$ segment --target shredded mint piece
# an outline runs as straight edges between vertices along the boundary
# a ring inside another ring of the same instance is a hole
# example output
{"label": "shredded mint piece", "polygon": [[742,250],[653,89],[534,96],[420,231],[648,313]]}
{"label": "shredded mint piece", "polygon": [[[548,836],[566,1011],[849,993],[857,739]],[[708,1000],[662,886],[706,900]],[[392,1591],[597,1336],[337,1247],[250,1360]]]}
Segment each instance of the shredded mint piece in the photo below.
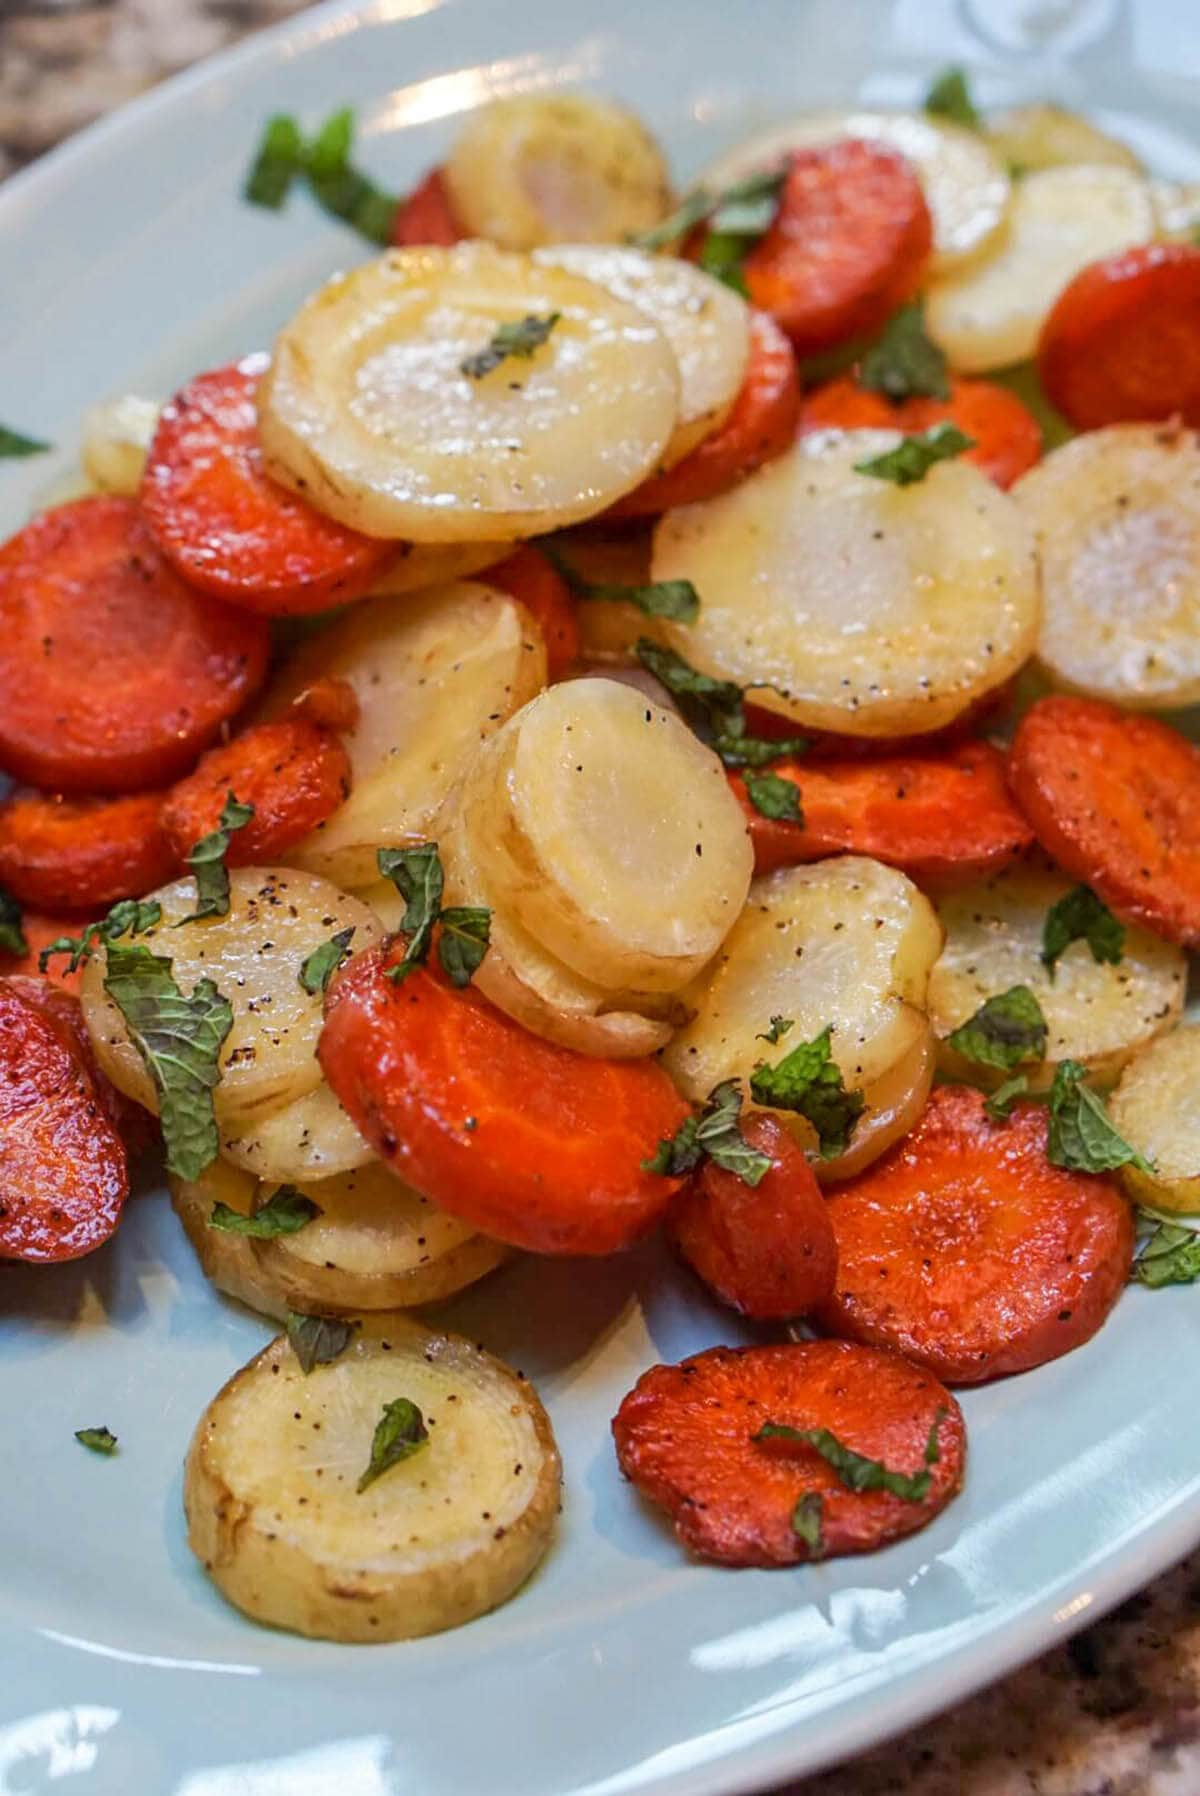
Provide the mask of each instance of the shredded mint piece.
{"label": "shredded mint piece", "polygon": [[755,1039],[763,1040],[776,1046],[795,1025],[793,1019],[786,1018],[780,1015],[771,1015],[769,1022],[769,1027],[767,1031],[757,1034]]}
{"label": "shredded mint piece", "polygon": [[441,909],[439,920],[438,959],[451,984],[460,989],[467,986],[486,955],[490,943],[491,912],[487,907],[457,906]]}
{"label": "shredded mint piece", "polygon": [[24,458],[34,455],[49,452],[53,446],[48,442],[33,438],[6,426],[0,425],[0,458]]}
{"label": "shredded mint piece", "polygon": [[1118,964],[1122,958],[1126,929],[1090,887],[1080,883],[1049,908],[1044,922],[1041,958],[1053,978],[1058,960],[1072,942],[1078,939],[1086,940],[1096,963]]}
{"label": "shredded mint piece", "polygon": [[1171,1284],[1191,1284],[1200,1280],[1200,1233],[1184,1224],[1166,1220],[1152,1212],[1142,1211],[1138,1215],[1142,1230],[1131,1276],[1148,1287],[1156,1290]]}
{"label": "shredded mint piece", "polygon": [[923,432],[906,436],[896,447],[879,455],[854,464],[854,470],[865,475],[889,481],[897,486],[904,487],[920,482],[937,462],[954,458],[976,446],[975,441],[952,423],[942,422]]}
{"label": "shredded mint piece", "polygon": [[1013,1102],[1029,1090],[1029,1081],[1026,1074],[1017,1074],[1007,1079],[992,1093],[985,1099],[984,1110],[992,1121],[1008,1120]]}
{"label": "shredded mint piece", "polygon": [[260,144],[243,189],[243,196],[250,203],[278,211],[285,202],[294,180],[303,173],[305,156],[303,138],[297,121],[291,115],[277,114],[268,120]]}
{"label": "shredded mint piece", "polygon": [[303,989],[313,995],[326,990],[333,975],[340,967],[349,954],[351,941],[355,932],[355,926],[351,925],[335,934],[311,953],[302,963],[298,976],[299,982]]}
{"label": "shredded mint piece", "polygon": [[804,820],[800,800],[800,788],[794,781],[772,773],[758,775],[748,774],[745,780],[746,791],[751,803],[760,814],[770,819],[789,822],[802,828]]}
{"label": "shredded mint piece", "polygon": [[687,235],[707,217],[717,203],[717,197],[706,189],[698,188],[684,198],[677,208],[657,225],[643,232],[631,235],[628,240],[632,246],[651,251],[659,250],[668,247]]}
{"label": "shredded mint piece", "polygon": [[286,1332],[288,1340],[305,1376],[309,1375],[316,1366],[332,1363],[345,1351],[359,1325],[355,1322],[320,1316],[311,1316],[289,1311],[286,1320]]}
{"label": "shredded mint piece", "polygon": [[799,1044],[774,1066],[760,1062],[751,1074],[750,1086],[752,1098],[762,1106],[792,1111],[805,1117],[816,1129],[821,1159],[832,1159],[844,1152],[866,1102],[862,1091],[846,1091],[842,1074],[830,1053],[831,1024],[811,1041]]}
{"label": "shredded mint piece", "polygon": [[804,753],[809,745],[806,738],[799,736],[769,740],[747,736],[744,709],[745,691],[736,684],[700,673],[673,650],[646,638],[640,638],[634,648],[640,662],[672,694],[689,726],[715,751],[727,767],[760,767],[780,758]]}
{"label": "shredded mint piece", "polygon": [[23,929],[23,910],[17,900],[4,888],[0,887],[0,952],[16,956],[23,956],[29,952],[29,945]]}
{"label": "shredded mint piece", "polygon": [[251,1214],[243,1214],[221,1201],[215,1202],[206,1226],[218,1231],[260,1240],[269,1240],[299,1232],[322,1213],[321,1207],[303,1194],[294,1185],[286,1184],[278,1187],[268,1200]]}
{"label": "shredded mint piece", "polygon": [[75,1431],[74,1438],[90,1451],[106,1456],[113,1456],[118,1448],[118,1437],[105,1425],[94,1427],[87,1427]]}
{"label": "shredded mint piece", "polygon": [[808,1492],[800,1497],[792,1512],[791,1525],[795,1533],[809,1549],[809,1558],[815,1561],[824,1556],[823,1521],[823,1498],[819,1492]]}
{"label": "shredded mint piece", "polygon": [[485,348],[465,358],[460,365],[460,371],[470,379],[479,380],[495,370],[508,358],[529,359],[548,339],[562,313],[556,311],[543,316],[529,315],[518,321],[503,323],[496,330]]}
{"label": "shredded mint piece", "polygon": [[751,174],[718,194],[700,187],[687,196],[673,213],[654,227],[628,239],[634,246],[648,250],[660,250],[678,242],[703,222],[709,227],[699,250],[699,266],[745,296],[744,260],[756,241],[769,230],[776,217],[788,171],[778,168]]}
{"label": "shredded mint piece", "polygon": [[932,83],[925,97],[924,110],[929,115],[942,118],[972,130],[979,130],[983,121],[971,97],[965,72],[961,67],[948,67]]}
{"label": "shredded mint piece", "polygon": [[186,864],[192,869],[196,884],[197,902],[194,912],[177,923],[175,927],[212,916],[225,916],[229,910],[230,881],[225,861],[232,835],[249,824],[255,813],[253,804],[242,804],[230,790],[220,815],[217,829],[200,839],[186,858]]}
{"label": "shredded mint piece", "polygon": [[188,997],[175,984],[171,959],[153,955],[144,945],[108,942],[104,988],[124,1017],[130,1036],[153,1081],[158,1094],[168,1170],[186,1180],[196,1180],[218,1154],[219,1138],[213,1111],[213,1091],[220,1078],[218,1054],[233,1024],[232,1007],[210,979],[201,979]]}
{"label": "shredded mint piece", "polygon": [[880,338],[861,360],[856,380],[860,387],[882,393],[895,404],[916,396],[949,400],[951,393],[945,353],[927,336],[924,326],[924,303],[918,299],[902,307],[892,316]]}
{"label": "shredded mint piece", "polygon": [[[767,1421],[752,1438],[757,1442],[774,1439],[810,1446],[829,1464],[843,1485],[854,1492],[886,1491],[906,1501],[917,1503],[924,1501],[931,1487],[933,1477],[927,1468],[909,1476],[889,1469],[879,1461],[859,1454],[846,1446],[830,1431],[824,1428],[797,1429]],[[936,1438],[943,1412],[939,1412],[931,1432],[935,1453],[935,1460],[930,1461],[928,1443],[926,1449],[926,1466],[936,1461]]]}
{"label": "shredded mint piece", "polygon": [[344,108],[330,116],[304,152],[304,171],[310,188],[322,209],[348,224],[369,242],[384,246],[389,242],[398,202],[397,196],[380,189],[351,164],[350,157],[354,134],[354,115],[352,109]]}
{"label": "shredded mint piece", "polygon": [[1022,1061],[1040,1059],[1044,1056],[1048,1032],[1046,1020],[1036,997],[1027,985],[1018,985],[988,999],[970,1018],[946,1038],[950,1047],[970,1062],[1008,1072]]}
{"label": "shredded mint piece", "polygon": [[393,882],[406,901],[406,909],[401,922],[401,929],[408,938],[404,958],[389,970],[389,977],[398,984],[415,968],[427,960],[434,925],[439,914],[444,884],[444,876],[437,843],[426,843],[417,847],[401,849],[380,849],[377,853],[377,864],[380,874]]}
{"label": "shredded mint piece", "polygon": [[146,933],[156,927],[161,920],[161,906],[154,900],[130,900],[116,902],[102,920],[88,924],[79,937],[61,936],[43,949],[39,956],[39,968],[44,974],[51,958],[60,952],[69,955],[68,971],[72,973],[95,952],[97,946],[117,940],[126,935],[134,936]]}
{"label": "shredded mint piece", "polygon": [[1147,1174],[1153,1174],[1153,1168],[1121,1135],[1110,1120],[1102,1099],[1085,1084],[1086,1068],[1075,1060],[1065,1060],[1057,1066],[1050,1095],[1047,1157],[1051,1163],[1066,1169],[1094,1173],[1116,1170],[1128,1164]]}
{"label": "shredded mint piece", "polygon": [[398,1398],[385,1406],[374,1433],[368,1466],[359,1479],[356,1487],[359,1494],[384,1473],[422,1448],[428,1442],[428,1433],[421,1410],[407,1398]]}
{"label": "shredded mint piece", "polygon": [[691,580],[682,579],[635,585],[590,581],[577,571],[553,544],[544,542],[538,545],[548,560],[576,597],[583,600],[631,603],[648,616],[667,618],[686,623],[694,622],[699,613],[701,600]]}
{"label": "shredded mint piece", "polygon": [[643,1169],[663,1176],[678,1177],[691,1173],[705,1156],[750,1186],[757,1187],[771,1167],[771,1159],[754,1149],[745,1139],[738,1126],[743,1100],[737,1080],[731,1078],[714,1087],[700,1112],[687,1118],[673,1137],[663,1139],[651,1158],[642,1162]]}

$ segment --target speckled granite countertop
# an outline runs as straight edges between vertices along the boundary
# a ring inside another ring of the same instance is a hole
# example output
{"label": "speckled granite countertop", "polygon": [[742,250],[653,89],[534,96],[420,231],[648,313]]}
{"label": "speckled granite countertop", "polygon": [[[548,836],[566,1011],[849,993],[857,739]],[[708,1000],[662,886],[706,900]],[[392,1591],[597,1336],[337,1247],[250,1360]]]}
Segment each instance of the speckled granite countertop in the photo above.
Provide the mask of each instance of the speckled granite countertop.
{"label": "speckled granite countertop", "polygon": [[[1198,1553],[1072,1641],[931,1723],[868,1755],[779,1796],[1200,1796],[1200,1557]],[[0,0],[0,178],[97,116],[244,33],[301,9],[296,0]]]}

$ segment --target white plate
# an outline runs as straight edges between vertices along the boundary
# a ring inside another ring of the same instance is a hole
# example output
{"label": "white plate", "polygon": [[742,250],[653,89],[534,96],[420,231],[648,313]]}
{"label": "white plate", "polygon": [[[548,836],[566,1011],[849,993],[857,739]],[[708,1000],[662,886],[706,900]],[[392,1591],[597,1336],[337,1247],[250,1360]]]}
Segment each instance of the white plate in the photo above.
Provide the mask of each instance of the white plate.
{"label": "white plate", "polygon": [[[607,1425],[619,1398],[649,1362],[742,1336],[651,1250],[613,1264],[518,1264],[451,1309],[451,1319],[530,1373],[550,1406],[566,1460],[566,1506],[558,1544],[532,1585],[501,1611],[457,1633],[397,1647],[335,1648],[252,1627],[224,1605],[186,1550],[179,1465],[199,1410],[269,1330],[207,1289],[161,1196],[136,1200],[113,1248],[60,1271],[0,1272],[0,1796],[66,1790],[70,1796],[698,1796],[760,1788],[846,1755],[944,1705],[1091,1618],[1200,1539],[1200,1422],[1185,1375],[1200,1354],[1200,1308],[1195,1291],[1131,1292],[1091,1345],[1035,1374],[966,1396],[973,1454],[965,1494],[924,1533],[873,1557],[791,1572],[733,1573],[690,1565],[616,1472]],[[197,369],[263,344],[305,290],[361,249],[299,198],[279,218],[239,205],[238,185],[263,118],[293,108],[312,121],[347,99],[360,106],[363,161],[399,188],[439,155],[460,113],[495,93],[571,82],[624,96],[663,133],[682,172],[796,104],[913,99],[935,66],[955,56],[979,63],[986,99],[1033,96],[1050,85],[1138,137],[1166,174],[1200,174],[1200,159],[1181,133],[1198,92],[1183,28],[1192,0],[1141,0],[1123,23],[1115,3],[1049,9],[980,0],[654,0],[383,1],[307,14],[157,92],[0,190],[0,413],[7,424],[56,439],[70,462],[83,406],[127,387],[159,393]],[[0,466],[0,527],[14,527],[57,469],[48,458]],[[1073,59],[1038,68],[1017,53],[1054,11]],[[71,1431],[103,1421],[122,1437],[110,1463],[81,1453]]]}

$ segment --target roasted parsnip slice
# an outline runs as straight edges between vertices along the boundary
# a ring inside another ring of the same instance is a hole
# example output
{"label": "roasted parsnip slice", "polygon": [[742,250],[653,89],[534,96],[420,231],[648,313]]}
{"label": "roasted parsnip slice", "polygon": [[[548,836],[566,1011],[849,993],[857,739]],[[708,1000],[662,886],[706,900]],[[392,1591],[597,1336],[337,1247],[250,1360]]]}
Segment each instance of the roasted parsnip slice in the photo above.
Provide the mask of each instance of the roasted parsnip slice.
{"label": "roasted parsnip slice", "polygon": [[1108,164],[1139,172],[1142,166],[1135,152],[1125,143],[1104,132],[1079,113],[1045,102],[1019,106],[988,118],[984,135],[1001,160],[1020,176],[1044,168],[1078,164]]}
{"label": "roasted parsnip slice", "polygon": [[[305,1376],[285,1337],[278,1338],[230,1380],[201,1417],[188,1454],[183,1490],[190,1545],[225,1597],[253,1618],[314,1637],[366,1643],[415,1637],[459,1625],[506,1601],[528,1577],[549,1546],[560,1501],[561,1467],[549,1419],[528,1382],[460,1337],[432,1332],[401,1316],[365,1320],[339,1358]],[[403,1400],[417,1409],[406,1432],[421,1437],[413,1450],[365,1485],[376,1430],[388,1407]]]}
{"label": "roasted parsnip slice", "polygon": [[1134,1199],[1161,1209],[1183,1212],[1200,1212],[1200,1105],[1196,1104],[1200,1081],[1200,1024],[1192,1022],[1161,1036],[1131,1059],[1109,1101],[1109,1114],[1117,1129],[1154,1169],[1150,1175],[1129,1164],[1120,1175]]}
{"label": "roasted parsnip slice", "polygon": [[[305,304],[280,335],[257,396],[266,469],[327,514],[370,535],[439,544],[522,538],[599,513],[657,466],[675,428],[681,386],[670,344],[647,314],[574,273],[474,242],[451,249],[395,250],[329,283]],[[532,332],[515,352],[500,353],[498,332]]]}
{"label": "roasted parsnip slice", "polygon": [[242,1122],[236,1120],[222,1132],[220,1148],[221,1156],[259,1179],[285,1183],[331,1178],[366,1165],[375,1157],[327,1085],[323,1081],[295,1101]]}
{"label": "roasted parsnip slice", "polygon": [[213,1162],[197,1181],[185,1181],[170,1173],[166,1177],[173,1207],[205,1273],[217,1289],[255,1311],[283,1322],[289,1308],[266,1269],[260,1264],[249,1237],[209,1226],[214,1205],[219,1202],[247,1217],[253,1209],[259,1181],[237,1167],[219,1159]]}

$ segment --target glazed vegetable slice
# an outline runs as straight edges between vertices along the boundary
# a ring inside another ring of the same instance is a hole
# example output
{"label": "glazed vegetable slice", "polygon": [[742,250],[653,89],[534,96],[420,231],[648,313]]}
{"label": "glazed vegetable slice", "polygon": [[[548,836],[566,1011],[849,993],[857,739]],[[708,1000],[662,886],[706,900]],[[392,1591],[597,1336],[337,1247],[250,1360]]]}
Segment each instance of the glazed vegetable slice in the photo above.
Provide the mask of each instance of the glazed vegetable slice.
{"label": "glazed vegetable slice", "polygon": [[926,301],[929,332],[945,351],[955,371],[971,374],[1009,367],[1033,356],[1044,323],[1065,285],[1090,262],[1128,249],[1154,236],[1153,208],[1147,184],[1135,174],[1118,166],[1100,164],[1049,168],[1031,173],[1016,184],[1004,231],[986,255],[932,284]]}
{"label": "glazed vegetable slice", "polygon": [[1049,1030],[1043,1054],[1019,1063],[1035,1090],[1049,1086],[1057,1066],[1067,1060],[1082,1062],[1097,1081],[1110,1084],[1133,1055],[1176,1025],[1183,1006],[1188,966],[1183,952],[1138,928],[1118,932],[1114,956],[1100,958],[1084,938],[1070,943],[1048,971],[1044,949],[1048,916],[1072,894],[1071,880],[1037,866],[1015,868],[943,898],[937,909],[946,934],[945,946],[929,977],[929,1017],[938,1036],[942,1069],[953,1077],[988,1078],[966,1062],[951,1037],[988,999],[1020,985],[1033,993]]}
{"label": "glazed vegetable slice", "polygon": [[642,1495],[666,1511],[681,1542],[698,1557],[731,1566],[784,1566],[875,1549],[927,1525],[961,1487],[967,1445],[959,1406],[934,1376],[895,1355],[833,1340],[736,1349],[715,1347],[680,1364],[652,1366],[624,1400],[612,1424],[618,1463]]}
{"label": "glazed vegetable slice", "polygon": [[306,1374],[286,1337],[279,1337],[226,1385],[201,1417],[189,1451],[183,1484],[189,1543],[226,1598],[253,1618],[314,1637],[363,1643],[409,1638],[462,1624],[509,1599],[549,1547],[560,1502],[561,1467],[549,1420],[530,1384],[467,1341],[394,1316],[364,1322],[338,1357]]}
{"label": "glazed vegetable slice", "polygon": [[1021,176],[1037,169],[1080,164],[1109,164],[1140,172],[1139,158],[1127,144],[1104,132],[1079,113],[1048,103],[1034,103],[1010,109],[987,119],[985,138],[1005,163],[1016,168]]}
{"label": "glazed vegetable slice", "polygon": [[0,805],[0,882],[24,903],[49,909],[84,908],[93,912],[106,909],[114,900],[138,896],[172,877],[179,859],[160,827],[161,793],[146,793],[111,799],[91,797],[69,798],[17,791]]}
{"label": "glazed vegetable slice", "polygon": [[183,584],[160,555],[132,500],[91,496],[41,514],[0,548],[0,763],[15,775],[50,790],[72,792],[136,790],[183,772],[257,689],[266,671],[268,640],[265,623],[202,597]]}
{"label": "glazed vegetable slice", "polygon": [[670,203],[670,180],[660,149],[639,119],[611,101],[581,94],[531,94],[502,98],[472,113],[455,142],[442,174],[449,203],[465,235],[486,238],[506,248],[521,250],[552,242],[620,242],[659,223]]}
{"label": "glazed vegetable slice", "polygon": [[362,1133],[401,1178],[455,1216],[502,1241],[537,1252],[605,1254],[626,1246],[653,1226],[678,1186],[679,1181],[646,1173],[641,1166],[664,1136],[673,1134],[688,1112],[661,1068],[650,1062],[604,1061],[576,1055],[527,1033],[470,988],[453,990],[439,972],[422,967],[397,986],[386,974],[401,950],[356,956],[332,988],[319,1054],[328,1081]]}
{"label": "glazed vegetable slice", "polygon": [[350,1172],[368,1163],[374,1156],[324,1081],[299,1098],[244,1122],[236,1120],[221,1131],[220,1151],[223,1157],[261,1180],[301,1184]]}
{"label": "glazed vegetable slice", "polygon": [[215,1160],[194,1180],[185,1180],[172,1173],[166,1176],[171,1202],[205,1275],[219,1291],[259,1313],[285,1322],[289,1309],[276,1284],[257,1259],[251,1239],[233,1230],[211,1228],[210,1223],[215,1205],[221,1204],[237,1215],[250,1216],[259,1184],[252,1175],[220,1158]]}
{"label": "glazed vegetable slice", "polygon": [[1060,447],[1019,483],[1014,495],[1036,533],[1042,569],[1043,615],[1036,653],[1045,670],[1057,684],[1136,709],[1182,706],[1200,700],[1200,440],[1193,432],[1167,426],[1123,424],[1091,431]]}
{"label": "glazed vegetable slice", "polygon": [[30,1002],[13,983],[0,980],[0,1256],[39,1264],[75,1259],[100,1247],[115,1230],[129,1188],[125,1148],[102,1104],[70,1029],[45,1006]]}
{"label": "glazed vegetable slice", "polygon": [[813,434],[721,498],[666,514],[655,532],[652,570],[655,580],[690,578],[703,598],[695,624],[664,623],[664,632],[676,650],[706,673],[759,689],[769,709],[803,726],[874,739],[938,729],[1006,682],[1033,650],[1039,603],[1031,534],[1017,506],[978,471],[957,460],[941,462],[914,484],[901,486],[858,470],[902,441],[890,432]]}
{"label": "glazed vegetable slice", "polygon": [[784,1319],[802,1315],[833,1292],[836,1270],[836,1250],[824,1198],[801,1149],[778,1121],[762,1113],[746,1117],[740,1131],[752,1150],[769,1159],[769,1169],[756,1186],[710,1159],[704,1162],[676,1200],[669,1218],[670,1236],[683,1258],[723,1303],[755,1319]]}
{"label": "glazed vegetable slice", "polygon": [[398,206],[391,230],[391,242],[398,247],[433,245],[447,247],[455,245],[465,234],[453,210],[444,174],[440,168],[433,168]]}
{"label": "glazed vegetable slice", "polygon": [[964,1086],[944,1086],[935,1091],[917,1128],[884,1159],[830,1196],[830,1213],[838,1249],[837,1289],[817,1315],[822,1326],[843,1337],[895,1350],[949,1383],[970,1384],[1031,1368],[1080,1346],[1101,1327],[1129,1275],[1134,1232],[1129,1207],[1111,1180],[1052,1167],[1046,1156],[1047,1120],[1043,1106],[1016,1103],[1007,1122],[989,1121],[981,1093]]}
{"label": "glazed vegetable slice", "polygon": [[[227,857],[229,865],[269,864],[331,816],[350,794],[350,759],[337,735],[299,717],[250,727],[226,745],[207,752],[193,772],[173,788],[162,805],[161,826],[179,861],[184,859],[194,844],[217,828],[229,794],[234,791],[242,803],[253,807],[253,817],[230,841]],[[159,882],[145,881],[140,890]]]}
{"label": "glazed vegetable slice", "polygon": [[361,605],[299,647],[285,664],[270,695],[268,709],[278,716],[317,678],[333,675],[349,683],[360,705],[359,722],[344,735],[354,784],[349,800],[288,853],[290,859],[351,887],[364,887],[377,879],[376,853],[380,847],[398,847],[431,838],[436,815],[480,743],[546,683],[545,650],[529,614],[502,592],[467,582],[434,590],[400,605],[381,599]]}
{"label": "glazed vegetable slice", "polygon": [[1037,701],[1021,720],[1014,739],[1010,772],[1015,796],[1048,852],[1072,877],[1090,885],[1121,919],[1139,924],[1170,941],[1193,947],[1200,939],[1200,751],[1177,732],[1157,720],[1127,714],[1095,700],[1054,695]]}
{"label": "glazed vegetable slice", "polygon": [[1185,1212],[1200,1211],[1200,1113],[1194,1100],[1200,1078],[1200,1025],[1192,1023],[1163,1034],[1128,1064],[1109,1103],[1109,1115],[1115,1128],[1153,1170],[1149,1173],[1131,1162],[1121,1170],[1122,1181],[1134,1199],[1158,1209]]}
{"label": "glazed vegetable slice", "polygon": [[238,606],[270,615],[310,614],[361,596],[391,554],[390,544],[374,541],[329,519],[264,474],[255,397],[269,358],[257,354],[196,377],[164,407],[149,450],[140,495],[144,516],[162,552],[191,585]]}
{"label": "glazed vegetable slice", "polygon": [[742,801],[754,848],[757,874],[843,852],[863,854],[898,868],[920,882],[945,883],[975,879],[1008,865],[1033,844],[1033,831],[1008,796],[1004,757],[988,743],[975,741],[940,756],[887,756],[853,763],[780,761],[770,769],[774,779],[791,783],[802,820],[765,810],[754,776],[732,772],[729,783]]}
{"label": "glazed vegetable slice", "polygon": [[647,315],[579,276],[472,242],[451,250],[395,250],[326,286],[305,304],[281,334],[259,393],[259,426],[267,470],[338,522],[378,536],[437,543],[510,539],[537,534],[601,511],[655,468],[676,426],[680,380],[671,347]]}
{"label": "glazed vegetable slice", "polygon": [[992,382],[953,378],[949,383],[949,396],[946,400],[925,396],[910,397],[898,403],[847,374],[817,388],[804,399],[801,429],[897,429],[909,434],[920,433],[943,422],[951,422],[972,439],[974,447],[965,452],[964,457],[1005,490],[1040,459],[1042,439],[1040,425],[1016,395]]}

